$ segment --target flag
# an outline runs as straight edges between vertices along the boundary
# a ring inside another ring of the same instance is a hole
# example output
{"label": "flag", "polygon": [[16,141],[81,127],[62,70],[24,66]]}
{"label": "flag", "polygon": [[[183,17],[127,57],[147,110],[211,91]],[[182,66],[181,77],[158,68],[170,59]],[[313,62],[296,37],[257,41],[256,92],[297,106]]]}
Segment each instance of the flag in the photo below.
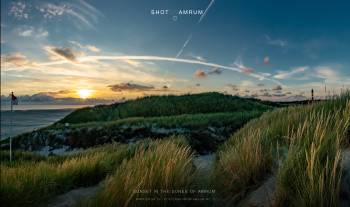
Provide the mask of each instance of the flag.
{"label": "flag", "polygon": [[14,105],[18,105],[18,99],[17,98],[13,93],[12,91],[11,96],[11,104]]}

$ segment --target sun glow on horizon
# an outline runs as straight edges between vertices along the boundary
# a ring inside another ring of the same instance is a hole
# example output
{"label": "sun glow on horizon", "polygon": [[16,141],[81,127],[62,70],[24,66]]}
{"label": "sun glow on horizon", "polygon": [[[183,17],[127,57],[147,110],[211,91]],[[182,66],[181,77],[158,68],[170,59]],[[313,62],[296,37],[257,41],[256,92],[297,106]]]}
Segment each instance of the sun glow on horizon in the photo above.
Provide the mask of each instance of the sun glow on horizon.
{"label": "sun glow on horizon", "polygon": [[77,94],[81,99],[85,99],[91,97],[93,92],[93,90],[85,89],[79,89],[78,91],[77,89]]}

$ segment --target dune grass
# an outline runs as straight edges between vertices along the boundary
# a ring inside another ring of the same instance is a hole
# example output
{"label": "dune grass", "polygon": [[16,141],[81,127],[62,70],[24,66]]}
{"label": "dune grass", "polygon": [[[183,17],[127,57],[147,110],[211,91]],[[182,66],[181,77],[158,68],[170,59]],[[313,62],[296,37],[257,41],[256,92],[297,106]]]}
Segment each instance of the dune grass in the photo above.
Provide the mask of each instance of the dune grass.
{"label": "dune grass", "polygon": [[[192,161],[193,155],[189,147],[185,144],[183,138],[174,138],[163,140],[157,140],[149,143],[147,147],[141,145],[136,151],[135,156],[131,159],[123,162],[114,175],[110,176],[106,182],[106,186],[100,191],[96,197],[88,201],[84,206],[161,206],[168,205],[173,201],[167,201],[165,197],[174,197],[174,194],[162,194],[159,190],[188,189],[194,178],[194,169],[192,165]],[[139,200],[143,198],[152,198],[161,200],[150,201]],[[138,192],[147,190],[148,192],[144,194]],[[159,193],[153,193],[158,188]]]}
{"label": "dune grass", "polygon": [[298,129],[292,133],[291,138],[288,155],[278,172],[277,199],[278,205],[283,206],[289,205],[290,206],[337,206],[339,199],[339,193],[341,177],[340,162],[341,148],[345,146],[348,141],[350,118],[350,101],[348,100],[344,108],[334,108],[329,111],[325,108],[320,111],[313,111],[310,115],[304,122],[299,123]]}
{"label": "dune grass", "polygon": [[339,195],[340,169],[339,163],[341,148],[349,143],[350,98],[350,94],[346,93],[340,97],[322,102],[310,104],[305,106],[298,106],[279,109],[266,113],[261,117],[251,121],[244,127],[232,136],[218,152],[218,159],[216,163],[215,178],[218,183],[218,189],[222,191],[222,195],[232,202],[236,202],[249,191],[257,186],[269,173],[278,172],[277,197],[276,205],[285,206],[336,206]]}
{"label": "dune grass", "polygon": [[125,145],[112,144],[112,145],[100,147],[88,150],[82,153],[70,156],[48,158],[40,160],[21,161],[10,163],[1,163],[1,184],[0,188],[1,196],[1,204],[7,206],[36,206],[40,203],[44,202],[55,195],[80,186],[89,186],[97,183],[105,177],[109,173],[114,172],[117,166],[121,163],[123,159],[131,156],[133,152]]}

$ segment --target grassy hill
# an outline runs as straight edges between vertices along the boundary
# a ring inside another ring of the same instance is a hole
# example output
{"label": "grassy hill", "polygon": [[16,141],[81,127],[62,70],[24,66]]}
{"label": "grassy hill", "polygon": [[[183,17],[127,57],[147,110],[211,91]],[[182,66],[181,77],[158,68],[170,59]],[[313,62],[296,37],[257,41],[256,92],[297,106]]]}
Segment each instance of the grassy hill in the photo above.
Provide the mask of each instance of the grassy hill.
{"label": "grassy hill", "polygon": [[117,142],[126,143],[144,139],[149,137],[160,138],[175,135],[185,135],[191,146],[195,148],[198,152],[203,153],[214,150],[221,143],[232,133],[241,127],[250,120],[259,116],[266,111],[275,108],[258,100],[250,99],[246,99],[234,96],[217,93],[203,93],[201,94],[174,96],[151,96],[116,104],[91,107],[76,110],[58,122],[50,126],[31,132],[20,135],[13,139],[13,147],[23,149],[39,150],[44,146],[48,146],[55,149],[64,146],[68,146],[71,148],[86,148],[106,143]]}
{"label": "grassy hill", "polygon": [[153,96],[145,97],[134,100],[127,101],[123,103],[118,103],[110,105],[102,105],[80,109],[73,112],[58,122],[59,123],[80,123],[104,121],[108,121],[133,117],[148,117],[169,116],[185,114],[210,113],[229,112],[260,111],[265,111],[273,108],[273,107],[263,103],[261,101],[252,99],[246,99],[235,96],[222,94],[215,92],[209,92],[209,93],[175,96],[176,95],[158,96]]}

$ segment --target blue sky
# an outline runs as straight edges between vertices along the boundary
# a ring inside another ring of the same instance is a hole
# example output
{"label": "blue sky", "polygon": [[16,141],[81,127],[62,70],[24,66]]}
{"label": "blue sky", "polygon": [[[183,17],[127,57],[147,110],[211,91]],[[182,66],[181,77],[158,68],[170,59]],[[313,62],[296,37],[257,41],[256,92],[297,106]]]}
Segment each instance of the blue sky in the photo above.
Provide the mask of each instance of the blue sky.
{"label": "blue sky", "polygon": [[[309,91],[314,88],[317,96],[338,93],[344,88],[350,88],[350,15],[348,11],[350,5],[349,1],[257,1],[201,0],[149,0],[99,1],[95,0],[75,1],[6,1],[1,1],[1,94],[7,94],[14,90],[18,95],[44,93],[59,97],[82,97],[81,91],[85,91],[90,97],[105,98],[132,97],[153,94],[217,91],[244,96],[258,97],[264,99],[295,99],[309,95]],[[185,10],[202,11],[202,13],[187,15],[178,13]],[[157,10],[168,10],[167,14],[161,15],[151,14]]]}

